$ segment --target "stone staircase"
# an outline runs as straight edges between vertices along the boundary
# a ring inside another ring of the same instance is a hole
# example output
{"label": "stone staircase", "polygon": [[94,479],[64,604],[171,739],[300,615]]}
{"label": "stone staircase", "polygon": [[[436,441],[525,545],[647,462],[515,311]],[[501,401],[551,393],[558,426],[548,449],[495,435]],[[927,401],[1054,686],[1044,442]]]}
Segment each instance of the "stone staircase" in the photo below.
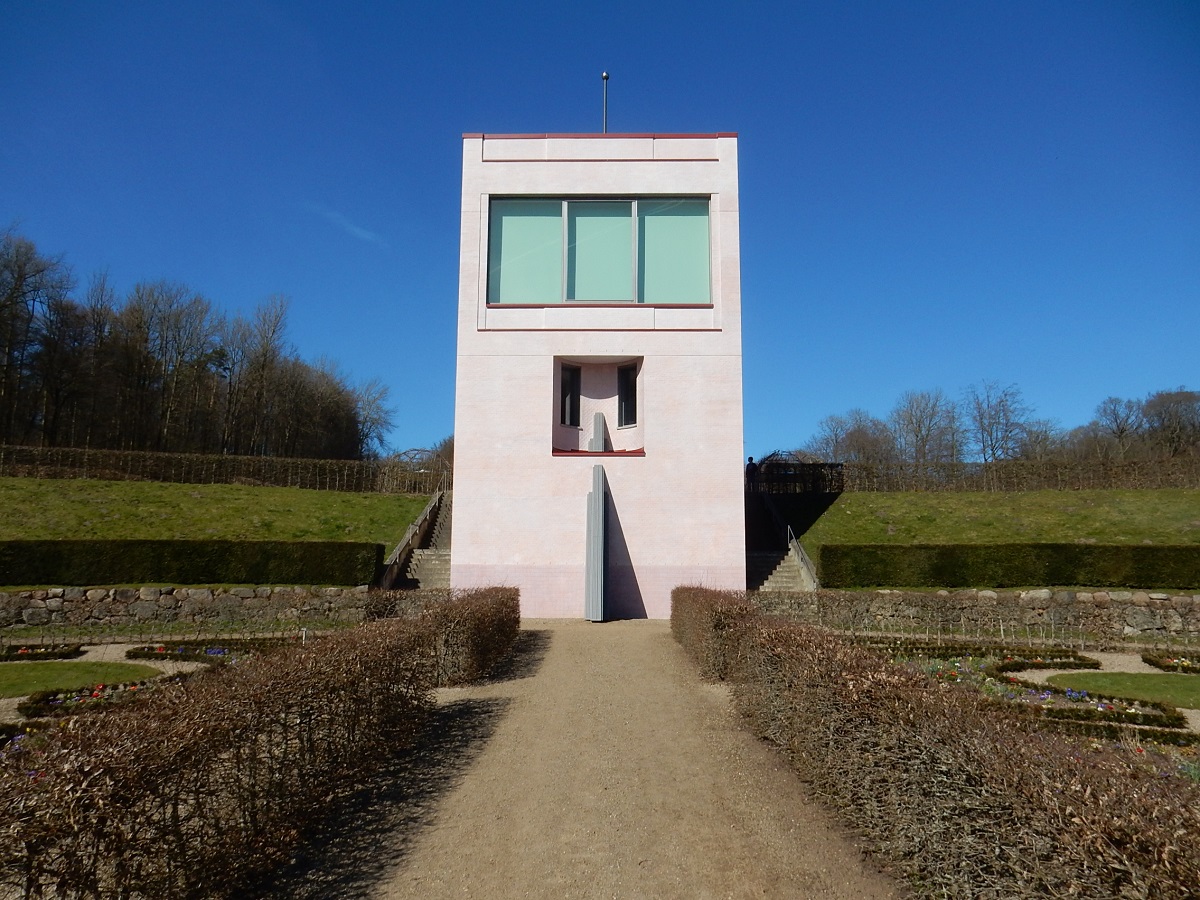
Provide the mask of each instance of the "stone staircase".
{"label": "stone staircase", "polygon": [[451,549],[450,551],[453,493],[448,491],[441,502],[434,527],[422,547],[413,550],[406,573],[407,577],[421,589],[450,587]]}
{"label": "stone staircase", "polygon": [[806,591],[804,576],[799,562],[789,551],[773,551],[769,552],[747,552],[747,590],[772,591]]}

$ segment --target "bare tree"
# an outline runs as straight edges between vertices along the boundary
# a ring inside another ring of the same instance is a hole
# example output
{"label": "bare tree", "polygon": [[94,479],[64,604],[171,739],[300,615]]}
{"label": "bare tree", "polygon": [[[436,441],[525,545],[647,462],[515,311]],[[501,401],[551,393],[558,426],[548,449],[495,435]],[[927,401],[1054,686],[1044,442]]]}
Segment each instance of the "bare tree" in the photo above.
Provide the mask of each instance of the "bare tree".
{"label": "bare tree", "polygon": [[831,462],[848,462],[878,465],[894,462],[898,459],[895,440],[886,422],[871,415],[864,410],[857,408],[850,411],[844,416],[829,416],[822,420],[818,436],[804,448],[806,452]]}
{"label": "bare tree", "polygon": [[70,417],[71,407],[80,397],[84,384],[85,349],[88,337],[86,312],[67,298],[57,297],[49,300],[39,324],[37,344],[33,359],[33,369],[40,392],[38,415],[42,445],[58,446],[63,422]]}
{"label": "bare tree", "polygon": [[1097,420],[1094,419],[1085,425],[1073,428],[1064,435],[1061,452],[1064,458],[1082,461],[1105,460],[1112,458],[1114,449],[1112,440]]}
{"label": "bare tree", "polygon": [[1016,458],[1020,454],[1021,442],[1030,412],[1023,400],[1020,389],[1015,385],[1003,386],[993,380],[969,387],[965,397],[965,414],[969,425],[971,441],[980,459],[985,462]]}
{"label": "bare tree", "polygon": [[31,241],[8,230],[0,234],[0,440],[11,441],[27,438],[36,405],[36,391],[31,389],[29,368],[34,352],[36,323],[49,302],[66,298],[73,285],[71,273],[61,258],[43,256]]}
{"label": "bare tree", "polygon": [[377,458],[387,452],[387,433],[393,424],[394,411],[388,404],[389,388],[375,377],[353,391],[358,425],[359,455],[363,458]]}
{"label": "bare tree", "polygon": [[956,462],[960,453],[961,429],[957,406],[945,396],[939,388],[929,391],[908,391],[903,394],[889,416],[890,430],[895,439],[896,451],[901,459],[919,465],[936,462]]}
{"label": "bare tree", "polygon": [[1124,400],[1111,396],[1102,401],[1096,408],[1096,420],[1100,427],[1112,437],[1115,448],[1115,456],[1118,461],[1124,460],[1131,445],[1140,433],[1144,425],[1142,403],[1135,400]]}
{"label": "bare tree", "polygon": [[1146,436],[1153,449],[1160,455],[1167,458],[1193,453],[1200,453],[1200,392],[1190,391],[1182,386],[1172,391],[1159,391],[1152,394],[1142,404]]}
{"label": "bare tree", "polygon": [[1019,440],[1018,458],[1037,461],[1045,461],[1061,455],[1066,442],[1066,435],[1056,422],[1048,419],[1029,420],[1024,423]]}
{"label": "bare tree", "polygon": [[831,415],[822,419],[818,425],[818,432],[804,447],[805,451],[823,460],[830,462],[840,461],[843,455],[845,438],[849,428],[848,420],[843,416]]}

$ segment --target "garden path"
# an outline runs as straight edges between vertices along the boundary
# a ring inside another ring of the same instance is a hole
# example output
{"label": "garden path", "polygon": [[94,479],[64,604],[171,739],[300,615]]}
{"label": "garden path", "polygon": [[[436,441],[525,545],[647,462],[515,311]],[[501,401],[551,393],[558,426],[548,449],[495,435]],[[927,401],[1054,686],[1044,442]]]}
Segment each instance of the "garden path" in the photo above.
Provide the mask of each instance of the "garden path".
{"label": "garden path", "polygon": [[[438,692],[441,709],[487,709],[495,713],[477,751],[433,801],[418,828],[401,821],[387,834],[372,838],[375,860],[388,859],[374,874],[355,873],[351,882],[320,871],[309,874],[308,888],[294,887],[285,896],[400,898],[741,898],[886,898],[903,896],[902,888],[872,868],[854,841],[812,798],[781,756],[744,730],[723,687],[704,684],[663,621],[588,622],[536,620],[523,623],[525,653],[535,658],[515,672],[480,685]],[[327,854],[335,867],[346,856],[339,850]]]}

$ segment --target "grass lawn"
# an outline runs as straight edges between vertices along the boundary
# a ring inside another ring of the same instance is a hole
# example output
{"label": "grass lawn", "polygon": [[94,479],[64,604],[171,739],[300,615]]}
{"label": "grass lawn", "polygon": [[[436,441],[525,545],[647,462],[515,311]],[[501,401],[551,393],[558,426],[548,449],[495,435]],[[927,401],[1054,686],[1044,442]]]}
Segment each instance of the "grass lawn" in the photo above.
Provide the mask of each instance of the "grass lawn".
{"label": "grass lawn", "polygon": [[1102,695],[1160,702],[1181,708],[1200,709],[1200,676],[1180,673],[1142,674],[1110,672],[1106,673],[1075,673],[1052,675],[1048,681],[1055,686],[1083,690]]}
{"label": "grass lawn", "polygon": [[153,667],[138,664],[111,662],[55,661],[0,663],[0,698],[23,697],[40,690],[72,690],[91,685],[133,681],[138,681],[159,676],[161,671]]}
{"label": "grass lawn", "polygon": [[198,539],[378,542],[390,547],[397,543],[428,501],[426,496],[371,494],[235,485],[204,485],[76,479],[45,479],[0,477],[0,540],[33,539]]}
{"label": "grass lawn", "polygon": [[899,544],[1071,542],[1126,544],[1150,542],[1156,544],[1200,544],[1200,490],[1168,489],[1161,490],[1049,491],[1013,493],[844,493],[800,539],[806,550],[814,558],[823,544]]}

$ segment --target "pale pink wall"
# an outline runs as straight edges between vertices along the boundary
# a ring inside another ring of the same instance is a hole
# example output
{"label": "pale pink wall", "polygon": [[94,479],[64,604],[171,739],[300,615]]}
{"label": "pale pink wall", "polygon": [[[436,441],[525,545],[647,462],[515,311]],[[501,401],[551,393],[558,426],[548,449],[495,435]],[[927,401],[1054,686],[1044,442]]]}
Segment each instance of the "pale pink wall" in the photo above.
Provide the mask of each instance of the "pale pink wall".
{"label": "pale pink wall", "polygon": [[[671,589],[687,582],[732,589],[745,587],[744,507],[742,489],[742,397],[736,139],[730,136],[687,138],[613,137],[493,139],[467,136],[464,151],[455,442],[455,500],[451,581],[456,588],[505,583],[519,587],[525,616],[583,617],[585,511],[593,464],[604,464],[610,488],[610,611],[618,615],[668,616]],[[485,303],[488,194],[597,195],[710,194],[713,305],[701,308],[613,307],[500,308]],[[644,456],[554,456],[551,449],[566,439],[558,422],[557,358],[585,363],[581,424],[590,431],[592,408],[603,408],[617,450],[644,449]],[[627,431],[616,428],[615,366],[640,357],[638,427]]]}

